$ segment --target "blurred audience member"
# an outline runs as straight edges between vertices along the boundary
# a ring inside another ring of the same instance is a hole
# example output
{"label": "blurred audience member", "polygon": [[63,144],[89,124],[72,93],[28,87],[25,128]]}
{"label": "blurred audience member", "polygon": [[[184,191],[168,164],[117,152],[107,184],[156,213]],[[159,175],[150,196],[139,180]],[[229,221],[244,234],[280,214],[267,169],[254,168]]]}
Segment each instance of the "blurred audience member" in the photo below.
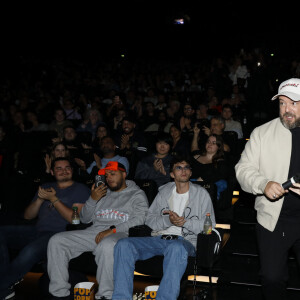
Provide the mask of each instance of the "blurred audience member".
{"label": "blurred audience member", "polygon": [[41,123],[38,118],[38,115],[34,112],[36,111],[30,110],[32,111],[27,111],[26,114],[27,128],[25,128],[25,132],[40,131],[47,131],[48,129],[48,124],[45,123]]}
{"label": "blurred audience member", "polygon": [[103,137],[104,137],[110,134],[107,126],[103,124],[99,124],[97,128],[95,138],[93,140],[91,145],[94,150],[98,150],[96,149],[99,148],[100,143]]}
{"label": "blurred audience member", "polygon": [[170,152],[172,145],[172,139],[170,135],[166,133],[162,132],[157,135],[156,140],[156,151],[150,154],[138,162],[136,169],[134,179],[147,179],[154,180],[158,187],[170,181],[171,180],[170,175],[170,164],[172,157]]}
{"label": "blurred audience member", "polygon": [[102,120],[102,116],[99,111],[100,110],[93,108],[91,108],[86,111],[85,117],[82,123],[78,126],[77,131],[78,132],[89,132],[91,135],[93,140],[95,138],[97,129],[100,124],[105,124]]}
{"label": "blurred audience member", "polygon": [[222,108],[222,116],[225,120],[225,127],[224,131],[235,131],[237,134],[239,139],[243,138],[243,135],[241,123],[237,121],[233,120],[233,115],[232,106],[228,104],[224,104]]}
{"label": "blurred audience member", "polygon": [[188,138],[186,136],[181,130],[180,127],[174,124],[172,126],[171,124],[170,130],[169,132],[172,139],[172,143],[171,152],[172,156],[182,155],[186,156],[190,155],[190,142]]}
{"label": "blurred audience member", "polygon": [[49,124],[49,128],[47,129],[57,132],[57,137],[60,139],[64,138],[63,137],[63,131],[64,127],[68,126],[73,125],[71,120],[66,120],[66,114],[63,108],[57,108],[55,111],[54,116],[54,120]]}
{"label": "blurred audience member", "polygon": [[128,160],[130,165],[131,172],[128,176],[129,179],[131,179],[134,173],[137,163],[141,159],[146,155],[147,151],[147,142],[142,131],[137,128],[137,123],[136,119],[131,116],[126,116],[122,122],[122,132],[120,133],[117,132],[114,138],[116,145],[118,148],[118,152],[121,156],[125,156]]}
{"label": "blurred audience member", "polygon": [[172,123],[168,120],[166,111],[164,110],[162,110],[157,112],[157,121],[151,124],[146,128],[145,128],[144,132],[164,132],[169,133]]}
{"label": "blurred audience member", "polygon": [[195,114],[195,110],[192,104],[188,102],[186,102],[183,106],[183,113],[180,118],[178,124],[180,127],[182,132],[186,133],[188,134],[192,132],[195,122],[196,119]]}

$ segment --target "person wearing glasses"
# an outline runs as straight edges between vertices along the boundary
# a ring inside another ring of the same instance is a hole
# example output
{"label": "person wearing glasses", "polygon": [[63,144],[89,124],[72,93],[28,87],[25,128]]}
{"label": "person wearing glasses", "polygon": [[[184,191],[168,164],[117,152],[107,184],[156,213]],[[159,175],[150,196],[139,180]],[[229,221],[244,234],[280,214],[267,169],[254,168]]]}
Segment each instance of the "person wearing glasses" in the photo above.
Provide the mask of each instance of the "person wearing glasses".
{"label": "person wearing glasses", "polygon": [[211,199],[207,191],[199,185],[193,184],[190,180],[192,174],[191,165],[189,158],[180,156],[175,156],[170,165],[170,175],[174,181],[168,183],[160,187],[158,193],[150,207],[147,214],[145,224],[149,226],[152,230],[151,237],[131,237],[122,239],[118,241],[114,249],[114,290],[112,300],[132,299],[133,289],[134,268],[136,260],[145,260],[157,255],[164,255],[164,273],[157,294],[157,300],[162,299],[176,300],[180,291],[180,281],[186,269],[188,256],[195,256],[195,251],[197,236],[202,230],[206,213],[210,213],[212,218],[213,226],[215,226],[215,216]]}
{"label": "person wearing glasses", "polygon": [[[35,264],[47,258],[47,247],[49,239],[56,233],[66,230],[66,224],[71,223],[72,211],[72,206],[77,206],[79,212],[90,195],[90,189],[85,185],[72,180],[73,171],[69,159],[64,157],[60,157],[52,161],[51,174],[55,177],[55,181],[46,183],[40,186],[33,199],[24,212],[24,220],[33,220],[37,219],[37,221],[31,225],[27,224],[23,225],[6,225],[0,226],[0,299],[9,299],[13,298],[15,294],[14,287]],[[19,250],[18,254],[14,259],[10,261],[9,249]]]}

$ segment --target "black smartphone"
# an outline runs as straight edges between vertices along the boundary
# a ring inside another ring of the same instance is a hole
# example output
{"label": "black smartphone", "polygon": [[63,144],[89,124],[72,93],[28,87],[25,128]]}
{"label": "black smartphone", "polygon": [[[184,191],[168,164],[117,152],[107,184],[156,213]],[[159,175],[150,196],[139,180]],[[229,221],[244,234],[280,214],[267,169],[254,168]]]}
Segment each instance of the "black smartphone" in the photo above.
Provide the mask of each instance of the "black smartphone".
{"label": "black smartphone", "polygon": [[101,184],[105,184],[105,175],[96,175],[95,178],[95,187],[97,187],[101,185]]}

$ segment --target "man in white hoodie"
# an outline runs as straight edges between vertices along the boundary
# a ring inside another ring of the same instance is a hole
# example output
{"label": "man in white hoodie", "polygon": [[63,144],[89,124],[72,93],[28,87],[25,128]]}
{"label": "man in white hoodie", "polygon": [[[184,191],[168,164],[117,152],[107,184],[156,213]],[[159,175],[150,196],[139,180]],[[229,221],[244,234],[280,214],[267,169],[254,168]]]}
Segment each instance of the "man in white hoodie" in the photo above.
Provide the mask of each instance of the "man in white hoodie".
{"label": "man in white hoodie", "polygon": [[257,212],[257,235],[261,269],[260,273],[263,293],[266,300],[282,300],[287,299],[286,290],[288,275],[288,256],[292,248],[295,252],[298,262],[300,255],[300,206],[299,191],[296,195],[297,188],[287,189],[282,186],[288,179],[300,173],[300,78],[291,78],[281,83],[277,94],[271,100],[279,99],[279,117],[272,120],[254,129],[238,163],[235,167],[237,179],[244,191],[256,195],[255,208]]}
{"label": "man in white hoodie", "polygon": [[106,167],[98,172],[105,174],[107,186],[103,184],[98,187],[93,186],[91,192],[91,196],[84,205],[80,213],[80,220],[84,223],[94,222],[91,226],[84,230],[80,230],[70,231],[54,235],[49,241],[47,254],[48,258],[48,272],[50,279],[49,292],[53,295],[53,299],[69,299],[71,285],[68,282],[69,277],[68,266],[70,259],[74,258],[85,252],[92,251],[95,256],[95,260],[98,267],[96,276],[99,286],[98,292],[96,294],[96,299],[111,299],[113,288],[113,249],[116,242],[120,239],[128,236],[129,228],[138,225],[144,224],[146,214],[148,207],[148,202],[145,193],[132,181],[126,179],[126,169],[122,164],[114,161],[107,163]]}

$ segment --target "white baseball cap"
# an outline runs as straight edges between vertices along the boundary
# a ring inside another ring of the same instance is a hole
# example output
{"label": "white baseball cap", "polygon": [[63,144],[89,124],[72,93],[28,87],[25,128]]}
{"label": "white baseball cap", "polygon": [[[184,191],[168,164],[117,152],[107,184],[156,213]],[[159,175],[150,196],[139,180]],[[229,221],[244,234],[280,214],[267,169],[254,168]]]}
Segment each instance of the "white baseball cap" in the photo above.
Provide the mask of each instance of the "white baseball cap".
{"label": "white baseball cap", "polygon": [[281,83],[278,89],[278,94],[274,96],[271,100],[275,100],[276,99],[280,96],[285,96],[289,98],[294,101],[300,101],[300,79],[298,78],[291,78]]}

